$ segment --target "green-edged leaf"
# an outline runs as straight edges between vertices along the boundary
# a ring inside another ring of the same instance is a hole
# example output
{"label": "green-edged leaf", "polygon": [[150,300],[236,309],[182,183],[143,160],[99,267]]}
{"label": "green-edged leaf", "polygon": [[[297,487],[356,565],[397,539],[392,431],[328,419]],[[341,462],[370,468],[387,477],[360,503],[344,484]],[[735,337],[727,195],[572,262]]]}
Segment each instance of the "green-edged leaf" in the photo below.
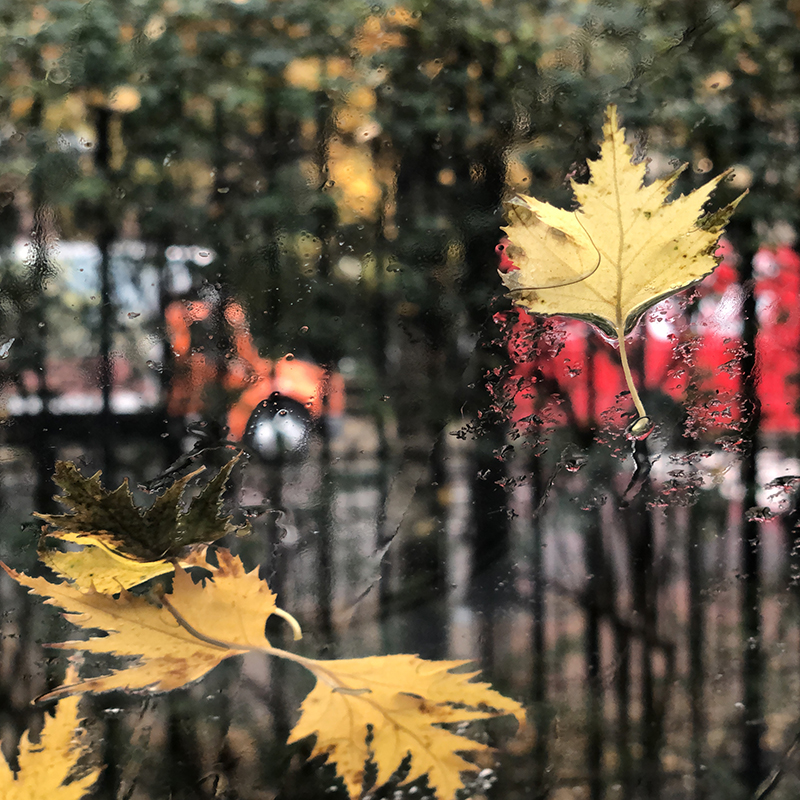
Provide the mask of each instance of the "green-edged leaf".
{"label": "green-edged leaf", "polygon": [[[64,493],[55,498],[63,505],[70,509],[72,513],[55,515],[36,514],[49,526],[45,536],[74,542],[74,534],[81,534],[83,544],[93,544],[112,549],[116,556],[128,556],[138,561],[151,562],[176,557],[185,545],[211,542],[239,529],[228,516],[221,515],[222,500],[229,476],[238,459],[238,454],[222,468],[184,511],[182,500],[186,488],[203,470],[198,470],[176,481],[157,497],[150,508],[139,508],[135,505],[127,479],[113,491],[106,490],[100,481],[101,472],[86,479],[73,463],[57,462],[54,480]],[[59,537],[60,532],[71,535]],[[44,540],[42,549],[47,550]]]}

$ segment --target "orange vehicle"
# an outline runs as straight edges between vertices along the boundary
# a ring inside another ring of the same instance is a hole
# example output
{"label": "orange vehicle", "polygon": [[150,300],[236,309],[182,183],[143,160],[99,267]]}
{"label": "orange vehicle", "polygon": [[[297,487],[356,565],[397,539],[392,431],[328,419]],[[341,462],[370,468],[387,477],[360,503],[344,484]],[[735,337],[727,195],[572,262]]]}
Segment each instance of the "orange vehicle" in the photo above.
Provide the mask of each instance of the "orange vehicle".
{"label": "orange vehicle", "polygon": [[234,300],[221,301],[215,296],[201,299],[173,301],[166,309],[166,328],[174,359],[173,377],[170,384],[167,409],[170,416],[184,417],[202,414],[205,407],[207,392],[211,387],[220,386],[236,397],[229,407],[226,420],[230,438],[245,442],[267,458],[304,449],[310,429],[315,423],[336,421],[344,412],[344,383],[341,375],[288,354],[277,360],[263,359],[254,344],[243,306]]}

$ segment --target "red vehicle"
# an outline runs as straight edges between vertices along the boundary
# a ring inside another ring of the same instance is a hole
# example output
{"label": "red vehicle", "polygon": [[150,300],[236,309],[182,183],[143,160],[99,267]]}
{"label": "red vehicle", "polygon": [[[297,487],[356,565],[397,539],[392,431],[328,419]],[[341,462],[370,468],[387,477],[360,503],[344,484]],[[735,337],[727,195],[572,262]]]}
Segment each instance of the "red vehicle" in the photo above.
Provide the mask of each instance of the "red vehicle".
{"label": "red vehicle", "polygon": [[[698,284],[691,315],[678,298],[667,299],[650,310],[629,338],[644,350],[644,389],[660,390],[688,407],[687,434],[706,428],[734,427],[741,418],[739,358],[741,354],[741,293],[731,248],[723,239],[718,252],[724,259],[714,272]],[[555,424],[566,421],[565,407],[582,422],[609,410],[622,414],[631,410],[629,400],[620,396],[626,389],[617,352],[587,322],[557,317],[558,323],[535,353],[531,350],[529,333],[537,321],[522,309],[516,309],[508,331],[508,348],[513,368],[505,389],[511,394],[514,422],[520,424],[547,405],[547,417]],[[800,294],[800,257],[791,247],[783,245],[772,248],[762,247],[755,256],[754,269],[759,332],[757,342],[758,393],[761,404],[761,430],[778,433],[797,433],[800,429],[798,378],[800,374],[800,317],[797,310],[797,298]],[[516,269],[502,241],[497,247],[500,272]],[[559,389],[546,405],[535,384],[546,381]],[[597,337],[597,346],[589,348],[590,337]]]}

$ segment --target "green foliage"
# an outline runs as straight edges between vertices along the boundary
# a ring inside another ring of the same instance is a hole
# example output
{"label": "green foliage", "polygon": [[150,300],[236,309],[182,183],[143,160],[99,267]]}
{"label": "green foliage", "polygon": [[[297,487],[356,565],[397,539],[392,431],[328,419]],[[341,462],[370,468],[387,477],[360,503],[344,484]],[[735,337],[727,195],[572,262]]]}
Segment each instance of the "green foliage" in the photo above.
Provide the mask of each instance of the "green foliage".
{"label": "green foliage", "polygon": [[[794,139],[798,88],[796,20],[784,2],[761,0],[745,4],[609,2],[521,4],[512,0],[413,0],[401,6],[370,6],[351,0],[322,4],[308,0],[179,3],[169,11],[159,1],[36,4],[0,2],[0,111],[17,133],[0,139],[0,246],[11,241],[31,213],[25,193],[54,210],[57,231],[66,238],[136,235],[150,245],[149,258],[166,282],[164,249],[172,244],[208,246],[219,256],[208,268],[189,265],[195,277],[223,282],[229,292],[245,299],[260,350],[269,357],[291,352],[331,363],[348,354],[361,362],[360,374],[378,376],[408,425],[438,424],[462,405],[454,391],[470,353],[462,344],[480,333],[487,305],[497,293],[493,270],[503,194],[523,190],[556,204],[569,203],[566,170],[581,181],[604,106],[614,101],[632,131],[646,140],[658,174],[674,159],[691,163],[677,188],[683,193],[700,184],[704,173],[736,164],[736,183],[723,203],[749,186],[751,192],[733,232],[798,220],[794,189],[800,174]],[[376,362],[384,357],[371,334],[379,318],[386,330],[402,325],[401,359],[426,366],[411,395],[403,365],[393,381]],[[2,276],[0,330],[15,331],[19,310],[43,277],[29,264],[30,278],[15,282]],[[359,282],[339,267],[349,259],[362,263]]]}

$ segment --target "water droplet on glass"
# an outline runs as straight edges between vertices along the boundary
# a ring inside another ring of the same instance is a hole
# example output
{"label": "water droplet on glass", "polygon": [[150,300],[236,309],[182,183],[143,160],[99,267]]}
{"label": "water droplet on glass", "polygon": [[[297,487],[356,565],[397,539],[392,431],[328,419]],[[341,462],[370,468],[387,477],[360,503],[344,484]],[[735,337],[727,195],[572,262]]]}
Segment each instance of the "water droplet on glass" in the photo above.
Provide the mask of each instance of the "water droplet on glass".
{"label": "water droplet on glass", "polygon": [[15,341],[15,338],[11,338],[0,345],[0,359],[4,359],[8,357],[11,348]]}
{"label": "water droplet on glass", "polygon": [[584,456],[585,457],[578,457],[567,460],[564,464],[565,469],[569,472],[576,473],[587,463],[588,459]]}
{"label": "water droplet on glass", "polygon": [[294,358],[294,354],[292,353],[287,353],[285,357],[285,360],[288,361],[292,361]]}
{"label": "water droplet on glass", "polygon": [[800,482],[800,476],[792,475],[787,476],[781,476],[767,483],[764,488],[767,490],[776,490],[780,492],[788,494],[794,491],[794,490]]}
{"label": "water droplet on glass", "polygon": [[767,507],[752,507],[745,512],[745,518],[747,521],[758,522],[764,522],[774,518],[773,512]]}
{"label": "water droplet on glass", "polygon": [[62,67],[54,67],[46,72],[46,79],[50,82],[57,85],[62,84],[69,78],[69,70]]}

